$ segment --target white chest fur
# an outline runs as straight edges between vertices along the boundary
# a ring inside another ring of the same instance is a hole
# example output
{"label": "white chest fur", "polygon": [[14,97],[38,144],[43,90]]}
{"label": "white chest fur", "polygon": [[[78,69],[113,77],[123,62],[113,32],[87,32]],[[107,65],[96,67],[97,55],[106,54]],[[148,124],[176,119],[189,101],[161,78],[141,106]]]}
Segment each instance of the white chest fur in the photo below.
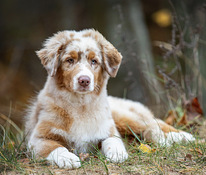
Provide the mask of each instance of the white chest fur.
{"label": "white chest fur", "polygon": [[80,152],[87,152],[89,148],[97,144],[102,140],[106,139],[110,134],[110,130],[114,124],[113,120],[111,119],[95,118],[97,119],[81,120],[75,120],[75,121],[72,126],[69,135],[68,133],[68,137],[69,141],[74,143],[74,148]]}
{"label": "white chest fur", "polygon": [[[74,119],[72,125],[68,134],[68,140],[74,144],[74,148],[79,151],[82,152],[86,152],[88,148],[88,147],[92,147],[94,145],[98,144],[98,142],[107,138],[110,134],[111,129],[114,125],[114,122],[111,116],[111,114],[107,105],[99,106],[100,107],[94,105],[90,108],[84,109],[84,111],[78,110],[75,111],[77,112],[73,112],[73,117]],[[91,109],[95,106],[96,109]]]}

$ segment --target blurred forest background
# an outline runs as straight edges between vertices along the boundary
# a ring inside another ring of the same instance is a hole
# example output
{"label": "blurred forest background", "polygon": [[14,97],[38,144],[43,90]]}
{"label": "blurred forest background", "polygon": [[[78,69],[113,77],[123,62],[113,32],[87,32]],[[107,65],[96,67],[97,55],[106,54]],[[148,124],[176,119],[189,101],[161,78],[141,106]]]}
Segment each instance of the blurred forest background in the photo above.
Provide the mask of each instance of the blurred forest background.
{"label": "blurred forest background", "polygon": [[[36,0],[1,0],[0,5],[0,113],[13,119],[16,123],[21,124],[25,109],[29,101],[43,86],[47,75],[35,53],[36,50],[40,49],[44,40],[58,31],[63,30],[79,30],[87,28],[93,28],[101,32],[122,54],[124,58],[118,76],[114,79],[110,79],[108,87],[108,91],[110,95],[123,97],[139,101],[149,106],[158,117],[164,117],[169,109],[174,108],[179,105],[184,105],[192,98],[197,97],[204,111],[206,112],[206,1],[196,0],[103,0],[99,1],[95,0],[52,0],[48,1]],[[4,122],[1,118],[0,123]]]}

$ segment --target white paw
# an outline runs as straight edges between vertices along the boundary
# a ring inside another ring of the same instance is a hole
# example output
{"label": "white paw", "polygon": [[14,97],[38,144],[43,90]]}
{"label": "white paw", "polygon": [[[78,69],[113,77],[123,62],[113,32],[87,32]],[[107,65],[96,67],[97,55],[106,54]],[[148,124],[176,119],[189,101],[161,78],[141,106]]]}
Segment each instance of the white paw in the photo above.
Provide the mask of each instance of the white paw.
{"label": "white paw", "polygon": [[167,145],[171,145],[173,143],[188,142],[190,142],[195,141],[195,137],[194,139],[193,135],[189,134],[190,133],[184,132],[183,131],[178,133],[176,132],[170,132],[168,133],[166,141]]}
{"label": "white paw", "polygon": [[102,150],[106,157],[108,161],[110,161],[116,163],[121,163],[125,161],[127,158],[128,160],[128,154],[123,143],[121,139],[117,138],[109,138],[105,140],[102,144]]}
{"label": "white paw", "polygon": [[110,161],[116,163],[121,163],[128,159],[128,153],[126,151],[122,150],[111,150],[111,151],[109,150],[105,155],[108,161]]}
{"label": "white paw", "polygon": [[50,161],[52,164],[56,164],[60,168],[66,168],[70,169],[75,168],[79,168],[81,165],[79,157],[78,157],[74,154],[70,152],[65,148],[63,147],[59,147],[52,151],[46,159]]}

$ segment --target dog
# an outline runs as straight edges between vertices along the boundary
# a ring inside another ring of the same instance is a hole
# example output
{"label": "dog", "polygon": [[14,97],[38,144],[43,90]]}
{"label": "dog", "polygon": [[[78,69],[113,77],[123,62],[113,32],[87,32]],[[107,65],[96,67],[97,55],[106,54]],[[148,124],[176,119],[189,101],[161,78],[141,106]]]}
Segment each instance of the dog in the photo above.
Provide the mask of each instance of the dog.
{"label": "dog", "polygon": [[81,166],[81,162],[79,157],[79,153],[86,153],[91,151],[98,147],[108,160],[112,162],[123,162],[129,157],[121,137],[126,135],[141,134],[146,141],[150,141],[163,146],[169,146],[175,142],[188,141],[194,141],[195,139],[191,134],[178,130],[159,119],[156,119],[150,110],[142,104],[134,101],[108,96],[106,87],[109,77],[115,77],[121,63],[122,56],[113,45],[102,36],[103,35],[93,29],[86,29],[81,31],[66,31],[58,32],[44,42],[42,49],[36,52],[48,74],[47,80],[44,86],[30,107],[26,118],[25,127],[28,143],[28,149],[31,150],[35,157],[44,157],[53,164],[57,165],[61,168],[77,168]]}

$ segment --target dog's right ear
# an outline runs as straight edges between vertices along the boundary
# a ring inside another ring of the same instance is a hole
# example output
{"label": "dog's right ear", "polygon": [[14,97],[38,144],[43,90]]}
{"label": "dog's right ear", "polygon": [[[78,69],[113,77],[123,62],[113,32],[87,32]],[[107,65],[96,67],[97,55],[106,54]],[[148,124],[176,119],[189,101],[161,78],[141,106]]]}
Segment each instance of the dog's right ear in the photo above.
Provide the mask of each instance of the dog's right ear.
{"label": "dog's right ear", "polygon": [[42,64],[45,68],[47,71],[49,75],[53,77],[55,75],[60,64],[60,56],[67,42],[67,38],[64,33],[65,32],[59,32],[52,37],[46,40],[44,44],[42,49],[38,51],[36,51],[37,56],[40,58]]}

